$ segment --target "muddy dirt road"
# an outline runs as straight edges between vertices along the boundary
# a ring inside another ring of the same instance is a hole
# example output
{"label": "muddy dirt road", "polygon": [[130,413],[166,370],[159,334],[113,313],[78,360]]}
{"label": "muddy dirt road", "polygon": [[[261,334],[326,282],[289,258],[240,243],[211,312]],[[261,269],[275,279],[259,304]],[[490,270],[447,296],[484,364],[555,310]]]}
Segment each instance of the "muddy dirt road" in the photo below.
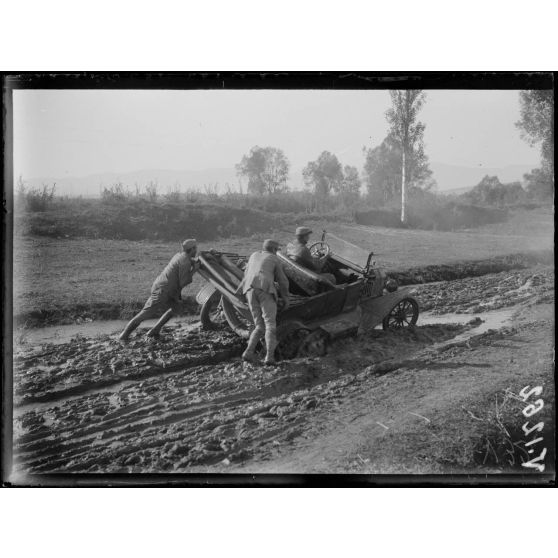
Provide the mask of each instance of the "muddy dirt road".
{"label": "muddy dirt road", "polygon": [[490,436],[494,403],[500,401],[498,420],[522,420],[515,395],[527,384],[544,387],[546,432],[553,432],[554,395],[552,353],[554,330],[554,270],[546,265],[526,269],[415,287],[423,312],[414,331],[388,332],[373,330],[332,346],[324,358],[288,360],[273,368],[243,364],[239,358],[244,342],[227,331],[203,332],[196,324],[180,323],[169,328],[164,338],[147,342],[139,336],[122,346],[114,336],[76,337],[64,343],[14,347],[14,470],[15,474],[63,472],[332,472],[417,473],[503,471],[518,466],[503,456]]}

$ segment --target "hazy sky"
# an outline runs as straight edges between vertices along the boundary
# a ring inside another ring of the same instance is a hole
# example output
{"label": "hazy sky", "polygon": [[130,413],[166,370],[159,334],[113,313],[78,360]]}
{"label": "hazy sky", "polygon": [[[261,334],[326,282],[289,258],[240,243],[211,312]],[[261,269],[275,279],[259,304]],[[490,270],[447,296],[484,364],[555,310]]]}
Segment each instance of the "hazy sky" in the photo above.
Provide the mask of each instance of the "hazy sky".
{"label": "hazy sky", "polygon": [[[233,167],[253,145],[281,147],[294,167],[301,167],[325,150],[335,153],[343,164],[363,166],[362,147],[378,145],[388,132],[384,113],[390,104],[388,91],[165,91],[143,90],[116,91],[90,90],[15,90],[14,95],[14,175],[26,178],[78,176],[104,172],[124,172],[143,169],[183,169],[200,170],[208,168]],[[514,124],[519,116],[518,91],[427,91],[427,100],[419,118],[426,124],[425,141],[426,149],[431,161],[457,165],[495,167],[517,164],[538,164],[539,152],[522,141]]]}

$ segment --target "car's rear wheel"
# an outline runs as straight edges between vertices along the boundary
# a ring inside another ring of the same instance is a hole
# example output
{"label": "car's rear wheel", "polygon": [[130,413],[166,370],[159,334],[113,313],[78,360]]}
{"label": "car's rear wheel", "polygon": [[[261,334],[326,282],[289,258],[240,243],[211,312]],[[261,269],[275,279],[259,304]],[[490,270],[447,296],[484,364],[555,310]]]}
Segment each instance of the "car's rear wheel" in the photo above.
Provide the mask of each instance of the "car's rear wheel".
{"label": "car's rear wheel", "polygon": [[202,328],[207,330],[216,329],[222,326],[224,322],[224,316],[221,301],[221,294],[219,291],[215,291],[206,301],[201,307],[200,318]]}
{"label": "car's rear wheel", "polygon": [[298,324],[281,324],[278,329],[278,344],[276,350],[275,355],[278,360],[286,360],[294,358],[299,355],[298,354],[299,349],[305,338],[310,334],[310,330]]}
{"label": "car's rear wheel", "polygon": [[307,335],[300,345],[296,356],[303,357],[311,357],[324,356],[327,351],[327,346],[329,339],[329,334],[322,329],[318,328]]}
{"label": "car's rear wheel", "polygon": [[383,320],[383,329],[385,330],[402,329],[412,327],[417,323],[419,312],[419,307],[417,301],[414,299],[409,297],[401,300],[393,307]]}
{"label": "car's rear wheel", "polygon": [[231,328],[236,334],[245,339],[248,339],[253,328],[253,323],[244,316],[224,295],[221,300],[222,308],[227,322]]}
{"label": "car's rear wheel", "polygon": [[286,360],[298,357],[313,357],[325,355],[329,338],[327,332],[320,328],[313,330],[313,331],[306,327],[300,322],[295,321],[282,323],[278,328],[277,334],[278,342],[275,355],[278,360]]}

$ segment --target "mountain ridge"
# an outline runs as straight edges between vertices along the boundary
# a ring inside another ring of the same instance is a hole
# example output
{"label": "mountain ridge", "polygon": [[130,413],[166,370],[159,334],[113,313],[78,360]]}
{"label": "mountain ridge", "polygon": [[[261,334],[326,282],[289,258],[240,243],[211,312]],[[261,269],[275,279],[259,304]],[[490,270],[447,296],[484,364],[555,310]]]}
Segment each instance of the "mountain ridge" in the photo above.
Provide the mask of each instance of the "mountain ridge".
{"label": "mountain ridge", "polygon": [[[170,189],[178,186],[181,191],[196,189],[223,193],[229,188],[233,191],[240,191],[240,181],[234,168],[216,167],[209,169],[196,170],[184,169],[145,169],[123,172],[104,172],[81,176],[71,176],[58,178],[50,177],[36,177],[24,180],[30,187],[39,187],[43,184],[56,183],[56,194],[61,195],[99,197],[103,187],[108,187],[119,182],[132,189],[136,184],[142,188],[152,182],[157,183],[160,193],[164,194]],[[524,174],[533,170],[537,165],[514,164],[501,167],[472,167],[435,162],[430,165],[438,185],[438,191],[443,193],[474,187],[485,175],[496,176],[504,183],[522,180]],[[303,188],[302,168],[295,168],[291,170],[289,183],[292,189],[297,190]]]}

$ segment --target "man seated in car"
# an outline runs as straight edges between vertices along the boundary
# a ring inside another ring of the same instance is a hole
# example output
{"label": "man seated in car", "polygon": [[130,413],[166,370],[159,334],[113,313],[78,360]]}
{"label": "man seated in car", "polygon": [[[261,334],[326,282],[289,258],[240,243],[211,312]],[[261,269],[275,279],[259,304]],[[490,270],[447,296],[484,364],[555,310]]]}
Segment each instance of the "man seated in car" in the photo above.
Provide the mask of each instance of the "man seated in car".
{"label": "man seated in car", "polygon": [[297,228],[295,232],[295,240],[286,246],[286,255],[291,259],[302,266],[318,274],[323,278],[328,280],[334,284],[336,283],[335,277],[329,273],[322,273],[322,268],[325,261],[318,258],[313,257],[307,245],[313,231],[310,228],[302,226]]}

